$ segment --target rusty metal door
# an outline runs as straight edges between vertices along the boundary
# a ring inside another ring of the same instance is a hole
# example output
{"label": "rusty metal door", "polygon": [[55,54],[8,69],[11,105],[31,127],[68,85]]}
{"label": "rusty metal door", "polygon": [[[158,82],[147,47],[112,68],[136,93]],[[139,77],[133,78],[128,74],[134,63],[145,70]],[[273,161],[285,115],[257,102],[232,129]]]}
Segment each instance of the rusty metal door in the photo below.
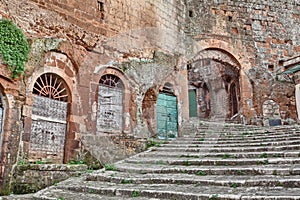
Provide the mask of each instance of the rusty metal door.
{"label": "rusty metal door", "polygon": [[158,97],[157,104],[157,114],[156,112],[157,118],[157,124],[158,138],[161,139],[169,139],[176,138],[178,135],[178,119],[177,104],[177,100],[176,96],[174,96],[167,94],[160,93]]}
{"label": "rusty metal door", "polygon": [[104,85],[100,85],[99,87],[98,96],[98,114],[97,127],[98,127],[100,131],[122,131],[123,129],[123,92],[122,88],[114,87],[109,87]]}
{"label": "rusty metal door", "polygon": [[68,103],[66,102],[55,100],[48,98],[40,96],[34,96],[34,101],[32,109],[32,125],[30,143],[30,150],[33,151],[43,153],[45,156],[49,155],[51,159],[53,155],[53,159],[57,159],[62,162],[63,161],[65,140],[67,111]]}

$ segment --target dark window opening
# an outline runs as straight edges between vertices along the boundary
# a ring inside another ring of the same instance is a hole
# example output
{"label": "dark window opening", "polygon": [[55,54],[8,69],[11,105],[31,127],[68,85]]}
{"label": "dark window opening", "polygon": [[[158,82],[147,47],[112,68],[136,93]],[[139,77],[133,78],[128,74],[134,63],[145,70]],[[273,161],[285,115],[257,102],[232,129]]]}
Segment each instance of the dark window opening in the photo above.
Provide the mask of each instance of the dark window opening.
{"label": "dark window opening", "polygon": [[192,10],[188,10],[190,11],[187,13],[189,13],[189,17],[192,17],[190,18],[194,17],[194,12]]}
{"label": "dark window opening", "polygon": [[268,68],[269,71],[274,71],[274,65],[269,65]]}
{"label": "dark window opening", "polygon": [[232,18],[233,20],[232,16],[228,16],[228,21],[232,22]]}
{"label": "dark window opening", "polygon": [[104,2],[100,1],[98,1],[98,10],[100,13],[101,17],[100,17],[102,21],[104,18]]}

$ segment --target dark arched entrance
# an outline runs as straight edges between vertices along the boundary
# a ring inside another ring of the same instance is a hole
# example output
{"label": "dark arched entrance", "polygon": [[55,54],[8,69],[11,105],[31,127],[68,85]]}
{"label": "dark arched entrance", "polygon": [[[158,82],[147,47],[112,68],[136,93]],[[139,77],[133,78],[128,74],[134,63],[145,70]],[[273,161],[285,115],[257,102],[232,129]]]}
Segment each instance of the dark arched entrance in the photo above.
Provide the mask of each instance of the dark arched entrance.
{"label": "dark arched entrance", "polygon": [[240,108],[240,86],[239,82],[240,72],[240,65],[232,55],[220,49],[207,49],[199,53],[199,54],[189,65],[188,71],[189,87],[189,91],[193,90],[196,91],[197,115],[199,118],[228,119],[234,119],[238,115]]}

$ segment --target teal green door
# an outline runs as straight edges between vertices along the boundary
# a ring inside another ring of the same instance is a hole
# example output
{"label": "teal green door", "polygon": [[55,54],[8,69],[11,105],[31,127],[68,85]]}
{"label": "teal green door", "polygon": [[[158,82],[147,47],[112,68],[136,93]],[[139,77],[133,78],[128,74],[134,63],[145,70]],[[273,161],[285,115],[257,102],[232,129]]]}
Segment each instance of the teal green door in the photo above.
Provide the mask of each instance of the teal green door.
{"label": "teal green door", "polygon": [[197,117],[197,103],[196,90],[189,90],[189,116],[192,117]]}
{"label": "teal green door", "polygon": [[157,118],[157,122],[158,138],[161,139],[169,139],[176,138],[178,135],[178,119],[177,104],[177,100],[176,96],[172,96],[167,94],[160,93],[158,97],[157,104],[157,113],[156,111]]}

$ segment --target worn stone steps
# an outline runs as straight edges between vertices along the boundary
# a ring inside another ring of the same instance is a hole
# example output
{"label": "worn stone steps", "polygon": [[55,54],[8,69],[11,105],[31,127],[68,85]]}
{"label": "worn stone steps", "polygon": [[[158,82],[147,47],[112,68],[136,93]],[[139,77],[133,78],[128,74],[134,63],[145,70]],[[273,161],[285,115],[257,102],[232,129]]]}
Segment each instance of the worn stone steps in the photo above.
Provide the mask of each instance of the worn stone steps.
{"label": "worn stone steps", "polygon": [[35,199],[48,199],[41,196],[48,196],[54,194],[56,194],[57,190],[72,191],[69,193],[81,194],[83,193],[89,195],[92,193],[94,195],[105,195],[108,199],[111,197],[119,197],[121,199],[137,197],[141,198],[174,199],[186,200],[211,199],[283,199],[300,199],[300,188],[287,188],[278,186],[276,187],[241,187],[219,186],[204,186],[200,184],[186,184],[182,185],[172,184],[128,184],[94,181],[80,181],[80,183],[76,182],[69,183],[50,188],[39,193],[39,195],[35,195]]}
{"label": "worn stone steps", "polygon": [[153,199],[186,200],[215,199],[230,200],[237,199],[241,200],[252,199],[278,199],[283,200],[300,199],[300,134],[299,127],[275,127],[265,128],[217,123],[199,122],[193,118],[193,122],[183,129],[183,137],[157,145],[139,154],[113,164],[109,167],[78,178],[73,178],[41,191],[33,195],[33,199],[51,199],[62,197],[66,199],[132,199]]}
{"label": "worn stone steps", "polygon": [[[137,156],[142,157],[174,157],[191,158],[218,157],[223,157],[225,154],[221,152],[222,153],[216,152],[186,152],[176,151],[170,152],[156,151],[152,151],[145,154],[142,153]],[[229,152],[225,153],[231,158],[258,158],[264,155],[269,158],[272,157],[291,157],[296,158],[300,157],[300,151],[298,150],[291,150],[289,151],[278,151],[258,152]]]}
{"label": "worn stone steps", "polygon": [[117,183],[130,184],[128,183],[137,184],[186,184],[209,185],[217,186],[240,187],[249,187],[249,186],[253,187],[257,186],[266,187],[273,187],[277,186],[286,187],[296,187],[296,188],[300,186],[300,176],[288,176],[268,175],[257,177],[258,176],[236,175],[223,176],[211,175],[207,175],[204,171],[200,171],[196,174],[185,174],[181,173],[177,174],[137,174],[133,173],[110,171],[105,172],[98,172],[88,175],[86,180],[91,181],[101,181]]}
{"label": "worn stone steps", "polygon": [[212,146],[213,147],[193,147],[195,148],[187,147],[188,148],[180,147],[166,147],[164,146],[160,147],[156,147],[152,150],[156,151],[173,152],[173,151],[190,152],[222,152],[226,153],[231,152],[254,152],[277,151],[295,150],[299,150],[299,144],[294,144],[296,145],[287,145],[267,146],[255,146],[241,147],[243,148],[237,147],[220,147],[216,148]]}
{"label": "worn stone steps", "polygon": [[300,175],[300,165],[281,164],[281,165],[278,164],[258,163],[258,165],[250,166],[246,165],[232,166],[234,165],[229,166],[223,165],[225,166],[208,166],[184,165],[166,165],[152,164],[148,164],[138,163],[140,164],[132,163],[124,163],[124,162],[116,165],[116,170],[122,172],[136,173],[143,174],[149,173],[166,174],[181,173],[196,174],[200,171],[203,171],[210,175],[238,175],[242,173],[250,175],[271,175],[275,174],[282,175]]}
{"label": "worn stone steps", "polygon": [[238,136],[229,135],[225,136],[225,137],[216,133],[212,134],[208,134],[198,135],[192,138],[191,137],[187,138],[180,138],[179,142],[180,141],[197,141],[203,139],[208,140],[206,141],[213,140],[220,140],[228,142],[234,142],[243,140],[244,141],[250,141],[261,140],[259,141],[268,140],[276,140],[288,138],[290,140],[298,138],[299,140],[300,134],[298,133],[285,134],[275,135],[256,136],[254,135],[246,136],[242,135]]}
{"label": "worn stone steps", "polygon": [[[47,189],[48,190],[43,190],[39,192],[35,195],[34,199],[39,200],[160,200],[156,198],[138,197],[130,197],[130,195],[124,197],[120,196],[116,196],[114,193],[109,196],[105,195],[106,196],[100,195],[99,194],[99,190],[97,190],[97,194],[92,187],[90,190],[86,189],[82,189],[82,192],[75,191],[69,190],[71,189],[66,189],[62,187],[52,187]],[[15,200],[13,199],[7,199],[10,200]]]}
{"label": "worn stone steps", "polygon": [[[159,157],[153,158],[155,157],[134,158],[126,159],[125,161],[126,163],[139,164],[147,164],[170,165],[194,165],[198,166],[209,165],[216,166],[223,165],[227,166],[232,165],[230,166],[245,165],[250,165],[273,164],[300,164],[300,158],[240,158],[238,159],[234,158],[230,158],[230,155],[224,154],[223,157],[215,158],[210,157],[208,158],[185,158],[163,157]],[[264,153],[258,157],[262,156],[266,157]]]}
{"label": "worn stone steps", "polygon": [[174,143],[169,143],[160,145],[163,147],[184,147],[188,148],[201,147],[237,147],[256,146],[266,146],[285,145],[293,145],[300,144],[300,140],[299,139],[293,140],[289,140],[285,139],[287,140],[279,140],[273,141],[275,140],[268,141],[264,141],[260,142],[256,141],[246,142],[241,141],[237,143],[226,143],[222,141],[203,141],[187,142],[187,141],[180,143],[181,142]]}
{"label": "worn stone steps", "polygon": [[217,135],[203,135],[202,137],[184,138],[180,138],[180,140],[175,142],[175,143],[186,142],[208,141],[207,142],[213,141],[217,141],[220,143],[238,143],[245,142],[243,143],[250,142],[263,142],[281,140],[298,140],[300,136],[300,135],[292,135],[294,136],[288,135],[284,135],[276,137],[277,136],[268,137],[262,138],[264,137],[233,137],[233,136],[225,138],[220,137]]}

